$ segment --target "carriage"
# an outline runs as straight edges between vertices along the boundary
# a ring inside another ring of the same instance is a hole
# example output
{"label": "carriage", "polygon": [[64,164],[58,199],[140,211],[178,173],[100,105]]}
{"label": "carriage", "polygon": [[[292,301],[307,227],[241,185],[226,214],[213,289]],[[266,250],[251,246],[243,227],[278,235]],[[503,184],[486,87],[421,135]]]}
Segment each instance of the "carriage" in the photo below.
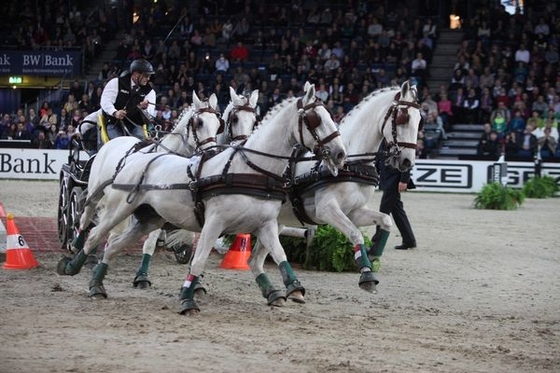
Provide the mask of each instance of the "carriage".
{"label": "carriage", "polygon": [[[78,233],[81,213],[83,212],[85,202],[87,194],[88,182],[92,163],[95,158],[96,151],[89,149],[96,148],[91,146],[90,140],[86,138],[73,137],[69,145],[67,162],[62,165],[59,177],[59,198],[58,203],[57,226],[58,236],[62,249],[71,253],[75,254],[72,244]],[[173,253],[176,261],[181,264],[187,264],[192,254],[192,244],[184,242],[176,243],[172,245],[166,245],[165,240],[158,240],[158,247]]]}

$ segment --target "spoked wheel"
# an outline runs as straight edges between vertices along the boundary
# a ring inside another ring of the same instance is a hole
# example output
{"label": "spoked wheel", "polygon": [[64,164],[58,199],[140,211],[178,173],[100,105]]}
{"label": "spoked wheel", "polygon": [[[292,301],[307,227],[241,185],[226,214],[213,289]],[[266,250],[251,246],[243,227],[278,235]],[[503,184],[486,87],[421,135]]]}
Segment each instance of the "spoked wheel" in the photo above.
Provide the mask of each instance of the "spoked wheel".
{"label": "spoked wheel", "polygon": [[64,177],[60,181],[59,197],[58,208],[58,216],[57,220],[58,224],[58,237],[60,242],[63,249],[67,248],[68,234],[69,225],[68,224],[68,214],[67,216],[68,208],[69,193],[68,186],[68,179]]}
{"label": "spoked wheel", "polygon": [[80,222],[80,216],[82,212],[83,208],[83,200],[80,198],[83,193],[83,189],[80,187],[74,187],[71,191],[68,202],[67,215],[67,225],[68,227],[67,232],[66,249],[72,252],[72,244],[77,235]]}
{"label": "spoked wheel", "polygon": [[182,243],[178,243],[173,246],[169,248],[169,249],[173,251],[175,257],[177,262],[181,264],[187,264],[190,262],[191,256],[193,252],[193,246],[190,244]]}

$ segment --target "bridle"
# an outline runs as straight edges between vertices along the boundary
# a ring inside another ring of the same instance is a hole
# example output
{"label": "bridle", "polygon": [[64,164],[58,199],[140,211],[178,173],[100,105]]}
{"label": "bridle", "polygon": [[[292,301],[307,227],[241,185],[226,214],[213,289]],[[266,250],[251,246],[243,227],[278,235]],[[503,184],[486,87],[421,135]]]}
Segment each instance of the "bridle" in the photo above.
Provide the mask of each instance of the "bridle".
{"label": "bridle", "polygon": [[320,106],[324,106],[322,102],[316,101],[303,107],[303,103],[301,98],[297,100],[298,115],[299,113],[298,128],[301,143],[304,147],[311,151],[309,147],[305,145],[303,137],[303,124],[304,124],[312,136],[316,143],[312,151],[315,154],[323,159],[327,159],[330,155],[328,150],[324,149],[324,145],[340,135],[340,131],[336,130],[324,139],[320,139],[320,138],[316,131],[321,123],[321,119],[314,109]]}
{"label": "bridle", "polygon": [[190,126],[196,146],[197,150],[204,145],[213,142],[218,142],[215,136],[209,137],[203,140],[199,140],[197,130],[200,125],[201,120],[200,115],[204,113],[208,113],[215,114],[220,122],[220,126],[217,132],[217,134],[223,133],[225,125],[224,121],[221,117],[221,113],[210,106],[198,109],[191,117],[187,125],[187,132],[186,143],[188,143],[189,135],[188,129]]}
{"label": "bridle", "polygon": [[237,122],[238,118],[237,114],[241,111],[252,113],[255,115],[255,122],[253,128],[253,130],[257,123],[257,117],[256,110],[248,102],[239,106],[235,106],[229,113],[226,119],[226,124],[227,130],[230,135],[231,141],[238,142],[244,141],[248,138],[248,134],[243,134],[234,136],[233,131],[233,126],[234,122]]}
{"label": "bridle", "polygon": [[417,149],[417,143],[399,142],[397,138],[397,126],[409,124],[410,116],[407,110],[411,107],[417,109],[421,108],[419,104],[415,102],[410,102],[401,100],[401,93],[399,92],[395,95],[394,99],[385,116],[381,130],[382,134],[390,117],[391,119],[391,132],[393,139],[388,144],[391,153],[399,154],[401,148]]}

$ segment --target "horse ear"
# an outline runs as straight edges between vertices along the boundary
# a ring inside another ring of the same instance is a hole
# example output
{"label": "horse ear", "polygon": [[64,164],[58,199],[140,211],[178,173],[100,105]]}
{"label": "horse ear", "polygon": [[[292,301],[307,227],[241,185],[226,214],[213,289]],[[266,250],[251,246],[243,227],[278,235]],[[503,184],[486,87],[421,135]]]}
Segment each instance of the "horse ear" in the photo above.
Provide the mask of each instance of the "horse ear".
{"label": "horse ear", "polygon": [[304,89],[303,87],[304,92],[308,92],[306,91],[310,88],[308,87],[312,84],[308,81],[306,81],[304,85]]}
{"label": "horse ear", "polygon": [[193,90],[193,95],[192,95],[194,107],[199,108],[200,107],[202,103],[198,97],[195,90]]}
{"label": "horse ear", "polygon": [[253,90],[253,92],[251,94],[249,101],[250,106],[254,108],[257,106],[259,96],[259,92],[257,88],[256,90]]}
{"label": "horse ear", "polygon": [[304,105],[305,106],[310,103],[311,103],[315,96],[315,87],[314,85],[309,83],[308,85],[306,82],[307,89],[305,92],[304,99],[303,97]]}
{"label": "horse ear", "polygon": [[405,97],[405,96],[410,88],[410,84],[409,80],[406,80],[401,86],[401,97]]}
{"label": "horse ear", "polygon": [[234,88],[230,86],[229,88],[231,101],[235,103],[236,102],[234,101],[239,99],[239,97],[236,92]]}
{"label": "horse ear", "polygon": [[210,96],[208,101],[211,108],[215,110],[217,109],[218,101],[217,97],[215,93],[211,93],[213,94]]}

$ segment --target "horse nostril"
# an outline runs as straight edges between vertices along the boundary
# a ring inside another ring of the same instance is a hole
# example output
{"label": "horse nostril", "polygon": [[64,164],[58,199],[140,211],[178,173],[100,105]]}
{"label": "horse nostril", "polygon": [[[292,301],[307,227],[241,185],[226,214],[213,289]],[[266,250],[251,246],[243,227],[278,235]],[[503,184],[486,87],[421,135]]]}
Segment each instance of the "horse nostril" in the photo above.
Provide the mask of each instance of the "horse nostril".
{"label": "horse nostril", "polygon": [[407,158],[402,162],[402,167],[405,169],[409,169],[412,165],[411,161]]}
{"label": "horse nostril", "polygon": [[342,150],[338,152],[337,152],[335,156],[335,161],[336,159],[337,164],[343,164],[346,158],[346,152]]}

